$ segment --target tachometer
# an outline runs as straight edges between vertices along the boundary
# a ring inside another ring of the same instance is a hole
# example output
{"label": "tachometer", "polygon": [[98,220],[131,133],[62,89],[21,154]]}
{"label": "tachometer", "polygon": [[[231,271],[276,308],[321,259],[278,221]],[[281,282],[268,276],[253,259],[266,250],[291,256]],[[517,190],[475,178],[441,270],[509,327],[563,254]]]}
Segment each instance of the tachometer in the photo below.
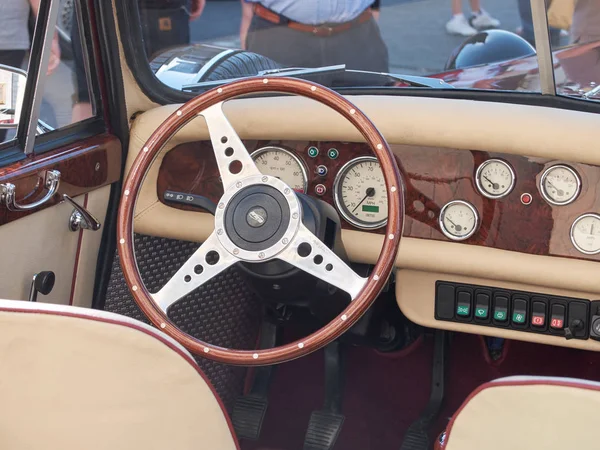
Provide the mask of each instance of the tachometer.
{"label": "tachometer", "polygon": [[279,178],[297,192],[306,193],[307,187],[307,172],[304,164],[298,157],[288,150],[278,147],[271,146],[259,149],[252,153],[251,155],[261,173]]}
{"label": "tachometer", "polygon": [[349,222],[357,227],[367,229],[378,228],[386,224],[388,211],[386,186],[381,167],[377,159],[373,157],[359,157],[348,162],[339,170],[334,183],[334,201],[342,216]]}

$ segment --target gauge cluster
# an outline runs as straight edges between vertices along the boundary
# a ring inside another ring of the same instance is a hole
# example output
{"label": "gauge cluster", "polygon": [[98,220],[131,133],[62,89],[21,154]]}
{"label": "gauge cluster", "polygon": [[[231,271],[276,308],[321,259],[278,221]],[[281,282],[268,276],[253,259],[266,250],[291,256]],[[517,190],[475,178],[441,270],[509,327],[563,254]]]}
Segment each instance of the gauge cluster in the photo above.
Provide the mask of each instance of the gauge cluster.
{"label": "gauge cluster", "polygon": [[[401,164],[406,183],[404,191],[406,212],[403,235],[407,237],[458,242],[530,254],[549,255],[600,261],[600,197],[596,188],[600,183],[600,167],[583,164],[488,152],[405,145],[391,145]],[[334,207],[340,216],[342,228],[384,234],[388,216],[387,203],[388,199],[381,167],[368,144],[332,141],[308,141],[250,140],[244,142],[259,170],[282,180],[299,193],[319,198]],[[210,141],[182,144],[168,152],[162,162],[158,178],[158,198],[173,208],[196,210],[191,201],[177,203],[176,198],[197,199],[204,211],[210,211],[223,194],[218,170]]]}

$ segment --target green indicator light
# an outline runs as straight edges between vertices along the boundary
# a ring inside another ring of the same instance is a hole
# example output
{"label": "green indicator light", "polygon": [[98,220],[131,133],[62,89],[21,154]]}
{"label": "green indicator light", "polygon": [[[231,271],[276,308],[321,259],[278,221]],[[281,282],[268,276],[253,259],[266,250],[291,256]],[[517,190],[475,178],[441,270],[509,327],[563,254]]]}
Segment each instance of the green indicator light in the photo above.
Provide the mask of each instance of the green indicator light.
{"label": "green indicator light", "polygon": [[379,206],[365,205],[362,206],[362,211],[365,212],[379,213]]}
{"label": "green indicator light", "polygon": [[459,305],[457,309],[457,314],[461,316],[468,316],[469,314],[469,306],[463,306]]}
{"label": "green indicator light", "polygon": [[338,149],[332,148],[328,150],[328,155],[330,159],[337,159],[339,155]]}
{"label": "green indicator light", "polygon": [[520,324],[524,323],[525,321],[525,314],[516,312],[515,312],[513,314],[513,322]]}
{"label": "green indicator light", "polygon": [[488,316],[488,312],[487,308],[476,308],[475,311],[475,316],[479,318],[485,318]]}
{"label": "green indicator light", "polygon": [[494,319],[498,321],[505,321],[507,317],[507,315],[506,311],[497,310],[494,314]]}
{"label": "green indicator light", "polygon": [[313,146],[308,149],[308,155],[313,158],[319,155],[319,150],[315,147]]}

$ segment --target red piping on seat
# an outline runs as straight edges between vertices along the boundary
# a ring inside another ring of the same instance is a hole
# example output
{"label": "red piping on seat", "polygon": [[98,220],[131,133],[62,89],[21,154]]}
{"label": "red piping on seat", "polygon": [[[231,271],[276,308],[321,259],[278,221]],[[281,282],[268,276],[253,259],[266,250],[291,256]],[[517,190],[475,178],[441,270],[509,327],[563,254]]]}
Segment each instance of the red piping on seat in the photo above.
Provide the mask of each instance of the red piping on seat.
{"label": "red piping on seat", "polygon": [[490,388],[508,386],[530,386],[534,385],[539,386],[541,385],[570,387],[579,388],[596,391],[600,391],[600,386],[594,386],[582,383],[566,381],[542,380],[524,380],[520,381],[511,381],[489,382],[481,385],[469,395],[452,417],[447,428],[445,442],[441,449],[445,449],[446,448],[451,437],[451,432],[456,419],[469,402],[478,394],[484,390]]}
{"label": "red piping on seat", "polygon": [[225,418],[237,450],[241,449],[230,418],[226,410],[222,401],[211,382],[193,359],[179,348],[163,338],[160,334],[155,334],[144,328],[135,324],[106,318],[89,316],[75,313],[44,310],[9,308],[4,308],[0,307],[0,311],[23,313],[32,313],[71,317],[95,321],[124,326],[138,330],[158,340],[176,352],[193,367],[211,390],[219,405]]}

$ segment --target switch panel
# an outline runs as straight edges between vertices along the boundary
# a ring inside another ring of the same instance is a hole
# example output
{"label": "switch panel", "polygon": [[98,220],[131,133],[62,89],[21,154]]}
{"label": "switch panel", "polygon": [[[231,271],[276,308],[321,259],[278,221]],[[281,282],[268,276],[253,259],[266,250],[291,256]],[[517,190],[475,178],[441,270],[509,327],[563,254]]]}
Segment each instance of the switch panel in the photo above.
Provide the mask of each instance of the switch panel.
{"label": "switch panel", "polygon": [[435,317],[437,320],[467,323],[478,325],[513,329],[519,331],[557,335],[577,339],[587,339],[591,337],[600,341],[600,301],[596,302],[593,317],[590,316],[590,300],[551,296],[542,294],[501,289],[491,287],[461,284],[444,281],[436,281]]}

